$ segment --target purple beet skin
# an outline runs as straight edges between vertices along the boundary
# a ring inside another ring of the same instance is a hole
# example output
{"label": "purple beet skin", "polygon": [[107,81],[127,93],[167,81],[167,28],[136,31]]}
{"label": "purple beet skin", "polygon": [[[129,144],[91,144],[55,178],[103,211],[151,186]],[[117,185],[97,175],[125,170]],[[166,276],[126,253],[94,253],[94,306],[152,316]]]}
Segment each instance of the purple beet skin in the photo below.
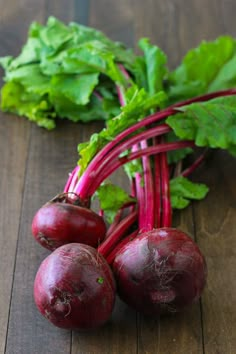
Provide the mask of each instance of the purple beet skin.
{"label": "purple beet skin", "polygon": [[142,234],[122,248],[118,253],[114,261],[113,266],[115,276],[120,297],[128,304],[140,312],[149,315],[158,315],[162,313],[176,312],[197,301],[201,295],[206,282],[207,270],[205,260],[196,243],[187,235],[181,231],[173,228],[160,228]]}
{"label": "purple beet skin", "polygon": [[45,317],[54,325],[61,328],[83,330],[91,329],[103,325],[110,317],[114,306],[115,298],[115,283],[111,269],[104,258],[92,247],[82,244],[72,243],[60,247],[49,255],[41,264],[35,278],[34,289],[34,297],[36,305],[40,312]]}
{"label": "purple beet skin", "polygon": [[37,242],[41,244],[44,247],[52,251],[65,244],[77,242],[89,245],[95,248],[104,239],[106,231],[106,226],[103,218],[98,215],[90,209],[69,203],[53,202],[49,202],[39,209],[33,219],[32,226],[32,233]]}

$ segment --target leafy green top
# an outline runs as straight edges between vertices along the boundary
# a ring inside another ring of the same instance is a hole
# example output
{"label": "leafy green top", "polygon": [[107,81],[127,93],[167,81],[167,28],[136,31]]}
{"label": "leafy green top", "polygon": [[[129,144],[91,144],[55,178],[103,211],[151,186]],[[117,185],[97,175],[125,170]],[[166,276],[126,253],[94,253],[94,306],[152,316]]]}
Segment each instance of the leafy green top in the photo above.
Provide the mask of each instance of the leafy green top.
{"label": "leafy green top", "polygon": [[[75,122],[80,121],[87,122],[100,119],[106,120],[106,126],[101,132],[92,135],[90,141],[78,145],[80,159],[81,173],[85,170],[91,160],[101,148],[123,131],[150,113],[182,100],[218,90],[230,88],[236,85],[236,40],[229,36],[222,36],[211,42],[204,41],[196,48],[190,50],[176,69],[170,70],[167,65],[167,55],[158,47],[151,44],[147,38],[143,38],[138,42],[142,55],[135,55],[132,49],[128,49],[121,43],[112,41],[101,32],[94,29],[74,23],[66,25],[51,16],[44,27],[35,21],[30,27],[27,41],[18,57],[14,58],[9,56],[0,59],[0,63],[5,71],[5,83],[1,92],[1,107],[3,111],[10,111],[29,118],[40,126],[49,129],[54,129],[56,118],[67,118]],[[196,103],[178,108],[178,113],[168,118],[166,122],[173,130],[168,136],[168,140],[185,139],[195,140],[196,145],[206,147],[227,149],[231,154],[236,155],[236,98],[228,96],[201,103]],[[201,199],[206,195],[208,187],[194,184],[183,177],[171,181],[172,207],[183,208],[189,203],[189,199]],[[116,210],[130,198],[125,192],[106,184],[100,188],[97,194],[110,219]],[[175,163],[190,153],[192,149],[184,149],[180,151],[168,153],[169,163]],[[136,172],[142,171],[138,160],[124,166],[130,178]],[[109,188],[116,190],[117,202],[112,210],[105,197]],[[122,90],[125,97],[125,106],[120,108],[117,92],[117,88]]]}
{"label": "leafy green top", "polygon": [[76,122],[110,118],[119,112],[119,105],[114,84],[127,85],[127,81],[121,72],[118,64],[122,64],[128,69],[132,69],[134,58],[133,50],[128,50],[120,43],[112,41],[99,31],[72,22],[67,26],[55,18],[50,16],[45,27],[35,22],[30,26],[28,39],[19,56],[15,58],[9,56],[0,59],[0,63],[5,70],[5,78],[6,83],[3,87],[1,106],[2,110],[9,111],[25,116],[34,121],[40,126],[50,129],[55,128],[55,117],[68,118]]}

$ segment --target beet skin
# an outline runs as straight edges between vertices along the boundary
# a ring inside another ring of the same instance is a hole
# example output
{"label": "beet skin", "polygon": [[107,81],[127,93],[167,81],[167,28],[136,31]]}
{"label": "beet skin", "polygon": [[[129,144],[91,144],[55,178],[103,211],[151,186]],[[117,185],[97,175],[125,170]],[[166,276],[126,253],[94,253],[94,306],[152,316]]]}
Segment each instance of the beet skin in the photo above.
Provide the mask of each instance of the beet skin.
{"label": "beet skin", "polygon": [[176,312],[181,310],[199,299],[206,282],[207,270],[205,260],[198,247],[194,241],[183,232],[173,228],[159,228],[142,234],[126,245],[119,251],[114,261],[113,266],[115,276],[119,295],[126,303],[140,312],[149,315],[158,315],[162,313]]}
{"label": "beet skin", "polygon": [[38,242],[44,247],[52,251],[65,244],[77,242],[89,245],[95,248],[104,239],[106,231],[106,226],[103,218],[98,215],[90,209],[83,207],[67,203],[53,202],[49,202],[39,209],[33,219],[32,226],[32,233],[36,240]]}
{"label": "beet skin", "polygon": [[61,328],[83,330],[91,329],[103,325],[110,317],[114,306],[115,298],[115,284],[112,272],[109,266],[103,257],[92,247],[82,244],[72,243],[60,247],[49,255],[41,264],[35,278],[34,289],[34,297],[36,305],[43,316],[56,326]]}

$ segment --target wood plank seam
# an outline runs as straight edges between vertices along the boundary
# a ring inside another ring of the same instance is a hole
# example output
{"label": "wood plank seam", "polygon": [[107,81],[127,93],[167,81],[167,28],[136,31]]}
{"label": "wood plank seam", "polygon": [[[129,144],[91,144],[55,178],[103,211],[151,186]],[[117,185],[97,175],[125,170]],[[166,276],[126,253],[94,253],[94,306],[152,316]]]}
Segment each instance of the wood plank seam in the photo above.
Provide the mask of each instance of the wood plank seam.
{"label": "wood plank seam", "polygon": [[11,309],[12,301],[13,289],[15,276],[16,264],[18,248],[19,240],[20,228],[23,216],[24,193],[26,188],[26,181],[27,181],[26,177],[28,168],[30,151],[32,131],[32,125],[30,128],[28,144],[27,154],[24,172],[24,180],[21,198],[21,202],[20,213],[18,228],[17,233],[17,239],[15,251],[15,256],[14,261],[13,272],[11,288],[10,298],[8,314],[7,328],[6,333],[6,337],[5,344],[4,353],[6,353],[8,341],[8,337],[9,325]]}

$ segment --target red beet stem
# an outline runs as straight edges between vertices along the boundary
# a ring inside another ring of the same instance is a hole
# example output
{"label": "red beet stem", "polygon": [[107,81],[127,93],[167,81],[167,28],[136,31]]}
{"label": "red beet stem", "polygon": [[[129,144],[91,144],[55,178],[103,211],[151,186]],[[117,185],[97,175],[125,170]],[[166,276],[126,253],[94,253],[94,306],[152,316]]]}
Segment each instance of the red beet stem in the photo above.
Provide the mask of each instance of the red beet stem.
{"label": "red beet stem", "polygon": [[149,129],[134,136],[125,141],[120,143],[120,145],[115,148],[108,153],[99,164],[93,171],[93,173],[88,174],[89,169],[89,165],[84,175],[80,179],[77,185],[73,191],[78,194],[82,199],[88,196],[88,191],[91,185],[96,184],[96,181],[100,176],[105,168],[109,167],[109,162],[112,166],[115,159],[123,152],[130,148],[137,143],[143,140],[169,132],[171,129],[167,124],[163,124],[156,127]]}
{"label": "red beet stem", "polygon": [[114,216],[114,220],[111,224],[108,230],[107,229],[106,237],[104,238],[108,238],[115,230],[119,224],[121,220],[122,216],[123,209],[119,209],[115,217]]}
{"label": "red beet stem", "polygon": [[131,233],[131,234],[127,236],[123,239],[117,245],[106,257],[107,262],[111,265],[113,262],[115,258],[117,253],[118,253],[121,248],[129,242],[133,240],[138,235],[139,231],[140,230],[136,230]]}
{"label": "red beet stem", "polygon": [[[155,228],[156,228],[160,227],[161,223],[161,191],[160,162],[160,154],[156,154],[155,156],[154,154],[154,178],[153,176],[154,182],[154,207],[155,215],[154,213],[155,221],[154,219],[155,225],[154,223]],[[153,143],[155,147],[157,145],[160,143],[160,139],[161,138],[157,137],[153,139]]]}
{"label": "red beet stem", "polygon": [[137,217],[137,213],[138,212],[134,211],[122,220],[112,234],[107,238],[105,240],[98,248],[98,252],[104,256],[105,257],[110,253],[117,244],[124,236],[125,234],[135,221],[136,221]]}
{"label": "red beet stem", "polygon": [[[136,172],[135,175],[135,196],[137,201],[138,211],[138,220],[139,228],[141,228],[145,226],[145,224],[141,224],[144,222],[143,216],[145,213],[145,204],[143,203],[144,197],[144,184],[143,177],[142,173],[138,172]],[[139,151],[139,144],[135,144],[132,148],[131,152],[132,151],[134,153]]]}
{"label": "red beet stem", "polygon": [[[71,189],[73,190],[75,184],[77,183],[78,179],[78,175],[80,168],[80,166],[76,166],[70,174],[63,191],[64,193],[68,193]],[[73,181],[76,180],[75,182]]]}
{"label": "red beet stem", "polygon": [[186,177],[188,176],[198,168],[202,163],[205,159],[208,151],[208,149],[205,149],[203,153],[187,168],[183,171],[181,173],[182,176]]}
{"label": "red beet stem", "polygon": [[[170,194],[169,175],[169,171],[166,152],[164,152],[160,154],[160,166],[161,186],[161,198],[162,208],[161,223],[161,227],[171,227],[172,223],[172,210],[170,198]],[[160,141],[164,142],[164,137],[162,137]]]}
{"label": "red beet stem", "polygon": [[[154,190],[153,177],[151,164],[150,157],[148,156],[143,156],[142,159],[143,171],[144,177],[143,175],[144,191],[145,191],[144,198],[141,202],[142,203],[143,203],[145,207],[144,214],[142,217],[143,221],[142,225],[139,225],[140,230],[142,230],[142,232],[152,230],[154,226],[154,212],[155,214],[154,207],[155,207],[154,202]],[[144,149],[148,148],[148,146],[147,141],[141,141],[141,148]]]}
{"label": "red beet stem", "polygon": [[[173,142],[157,145],[159,146],[153,146],[130,154],[126,156],[121,157],[115,160],[111,166],[107,166],[107,168],[103,167],[103,171],[100,171],[100,174],[94,182],[87,191],[87,197],[92,196],[103,181],[109,176],[117,169],[123,165],[131,161],[139,158],[143,156],[155,155],[155,154],[183,148],[187,147],[191,147],[195,146],[193,141],[189,141],[183,140],[184,141]],[[75,193],[80,194],[76,190]]]}
{"label": "red beet stem", "polygon": [[105,147],[99,151],[90,163],[86,170],[81,177],[78,183],[76,188],[77,192],[82,198],[86,198],[87,189],[88,181],[86,180],[90,180],[90,176],[94,173],[109,152],[114,148],[125,138],[131,134],[136,132],[141,128],[164,119],[171,115],[178,113],[178,108],[182,106],[188,105],[195,102],[202,102],[218,97],[232,95],[236,95],[236,89],[231,89],[227,90],[224,90],[211,93],[196,97],[180,102],[169,107],[163,110],[150,115],[137,123],[128,128],[119,134],[109,143]]}

